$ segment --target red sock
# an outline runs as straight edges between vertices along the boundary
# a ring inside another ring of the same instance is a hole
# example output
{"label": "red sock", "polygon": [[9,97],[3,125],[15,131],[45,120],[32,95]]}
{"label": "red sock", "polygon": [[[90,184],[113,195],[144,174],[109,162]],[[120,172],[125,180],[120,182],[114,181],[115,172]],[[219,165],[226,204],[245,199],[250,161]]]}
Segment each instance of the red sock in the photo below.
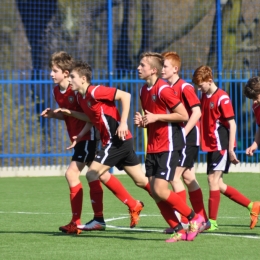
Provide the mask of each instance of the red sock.
{"label": "red sock", "polygon": [[251,201],[237,190],[234,188],[230,186],[227,186],[227,187],[226,191],[222,194],[224,195],[230,199],[243,206],[246,207],[250,204]]}
{"label": "red sock", "polygon": [[149,181],[146,186],[145,185],[144,189],[144,191],[145,189],[152,198],[151,192],[150,185]]}
{"label": "red sock", "polygon": [[[180,198],[181,196],[181,198],[185,204],[186,202],[186,190],[181,190],[183,191],[177,192],[176,193]],[[181,222],[187,224],[189,223],[188,219],[184,216],[182,214],[181,217]]]}
{"label": "red sock", "polygon": [[187,217],[191,214],[192,210],[189,208],[187,204],[183,202],[177,194],[171,191],[169,196],[166,201],[169,204],[182,215],[186,217]]}
{"label": "red sock", "polygon": [[209,218],[213,220],[216,220],[217,218],[218,210],[220,202],[220,190],[213,190],[215,191],[210,191],[210,196],[208,202]]}
{"label": "red sock", "polygon": [[81,216],[83,199],[83,192],[82,185],[80,182],[79,184],[73,187],[70,187],[70,199],[72,214],[72,221],[79,225],[80,223],[81,225],[81,219],[80,221]]}
{"label": "red sock", "polygon": [[110,178],[105,184],[106,187],[113,192],[116,197],[130,208],[130,209],[135,207],[136,203],[136,201],[129,193],[118,179],[111,174],[111,176]]}
{"label": "red sock", "polygon": [[205,210],[203,199],[203,195],[201,189],[201,188],[198,189],[194,191],[190,192],[189,193],[190,201],[192,206],[195,213],[201,215],[207,223],[208,219],[207,214]]}
{"label": "red sock", "polygon": [[92,208],[94,212],[94,217],[103,217],[103,191],[100,180],[94,180],[96,181],[89,182],[90,193],[90,197]]}
{"label": "red sock", "polygon": [[169,204],[164,201],[161,201],[157,203],[158,208],[159,208],[161,213],[165,220],[168,224],[169,226],[173,228],[176,227],[179,223],[179,221],[174,212],[174,211]]}

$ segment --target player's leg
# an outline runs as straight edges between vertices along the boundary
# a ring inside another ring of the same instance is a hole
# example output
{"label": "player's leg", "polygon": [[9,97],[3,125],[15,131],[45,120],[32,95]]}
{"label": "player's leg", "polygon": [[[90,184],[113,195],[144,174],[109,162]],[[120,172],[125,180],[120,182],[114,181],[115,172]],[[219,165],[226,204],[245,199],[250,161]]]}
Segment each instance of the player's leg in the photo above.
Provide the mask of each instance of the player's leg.
{"label": "player's leg", "polygon": [[260,212],[260,202],[256,201],[257,202],[253,202],[248,198],[237,190],[231,186],[228,185],[223,182],[223,178],[220,178],[219,183],[219,185],[221,193],[230,199],[242,206],[247,208],[249,210],[250,214],[251,221],[250,224],[250,228],[253,229],[256,225],[258,221],[258,217]]}
{"label": "player's leg", "polygon": [[70,191],[70,201],[72,214],[72,218],[69,224],[59,227],[59,230],[63,232],[68,234],[73,233],[79,234],[80,232],[81,231],[77,229],[77,225],[81,223],[81,217],[83,197],[83,189],[82,184],[79,178],[81,172],[85,166],[84,157],[85,153],[84,148],[86,145],[86,141],[78,143],[74,149],[74,153],[72,157],[72,160],[69,166],[66,171],[65,176],[66,179],[68,183]]}

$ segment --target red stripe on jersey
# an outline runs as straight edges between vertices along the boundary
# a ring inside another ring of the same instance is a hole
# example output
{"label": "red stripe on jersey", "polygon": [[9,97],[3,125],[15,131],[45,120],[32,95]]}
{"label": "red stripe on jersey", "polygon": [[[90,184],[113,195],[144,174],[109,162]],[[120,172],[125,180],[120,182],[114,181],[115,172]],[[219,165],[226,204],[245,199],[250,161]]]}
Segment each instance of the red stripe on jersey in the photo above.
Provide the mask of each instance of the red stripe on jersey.
{"label": "red stripe on jersey", "polygon": [[[179,150],[183,148],[184,144],[183,135],[179,124],[158,121],[152,124],[148,124],[147,128],[148,136],[147,149],[147,153],[156,153],[168,151]],[[167,114],[172,113],[172,109],[178,105],[180,101],[174,94],[172,90],[168,84],[164,81],[162,79],[158,79],[154,86],[149,88],[147,84],[143,86],[140,91],[140,96],[142,107],[144,111],[146,110],[154,114]]]}
{"label": "red stripe on jersey", "polygon": [[[79,104],[85,113],[89,118],[93,124],[99,131],[101,140],[103,145],[110,143],[112,138],[116,135],[116,131],[119,125],[121,118],[118,110],[116,106],[114,101],[117,89],[116,88],[103,86],[102,85],[94,86],[90,85],[87,90],[84,96],[77,92],[77,99]],[[133,138],[129,130],[126,139]]]}
{"label": "red stripe on jersey", "polygon": [[[64,91],[61,91],[59,87],[60,86],[55,86],[53,90],[53,94],[56,101],[60,108],[66,108],[70,110],[78,111],[79,112],[83,112],[77,101],[76,94],[71,88],[71,86],[67,86],[69,87]],[[84,127],[86,124],[86,122],[75,118],[74,117],[64,116],[65,122],[70,140],[73,141],[72,136],[77,136]],[[81,140],[94,140],[95,138],[95,133],[93,127],[89,132],[85,134]]]}

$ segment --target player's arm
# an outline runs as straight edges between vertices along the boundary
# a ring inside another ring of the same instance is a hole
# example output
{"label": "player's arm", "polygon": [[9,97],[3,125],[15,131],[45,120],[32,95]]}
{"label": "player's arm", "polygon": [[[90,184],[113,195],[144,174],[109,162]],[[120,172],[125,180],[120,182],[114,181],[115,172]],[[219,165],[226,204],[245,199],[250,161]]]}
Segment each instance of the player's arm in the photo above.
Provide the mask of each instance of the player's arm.
{"label": "player's arm", "polygon": [[176,122],[174,123],[188,121],[189,117],[188,118],[188,114],[184,106],[180,101],[172,110],[172,113],[166,114],[155,114],[148,112],[150,111],[145,110],[145,114],[143,117],[143,121],[145,126],[151,123],[153,123],[157,121],[168,122]]}
{"label": "player's arm", "polygon": [[230,160],[233,164],[238,164],[239,162],[239,160],[238,160],[234,151],[235,138],[236,132],[236,123],[234,119],[232,119],[228,120],[228,122],[230,127],[229,132],[229,147],[228,149]]}
{"label": "player's arm", "polygon": [[255,135],[254,141],[251,145],[251,146],[246,149],[246,155],[250,156],[254,156],[253,155],[255,151],[256,149],[257,151],[258,146],[260,143],[260,126],[257,130],[256,134]]}
{"label": "player's arm", "polygon": [[47,108],[39,115],[45,118],[52,118],[60,120],[64,120],[64,117],[62,113],[60,112],[54,113],[54,109],[53,111],[51,108]]}
{"label": "player's arm", "polygon": [[196,106],[191,108],[192,112],[192,113],[185,127],[185,131],[186,137],[189,133],[197,123],[199,120],[201,116],[201,111],[200,106]]}
{"label": "player's arm", "polygon": [[93,125],[92,124],[87,122],[84,127],[81,131],[77,136],[73,136],[73,138],[72,136],[73,140],[72,144],[68,147],[66,149],[68,150],[74,148],[78,142],[80,142],[84,135],[91,129]]}
{"label": "player's arm", "polygon": [[121,120],[118,128],[116,133],[119,137],[119,138],[123,140],[128,133],[128,128],[127,121],[130,109],[131,94],[127,92],[123,91],[122,91],[118,89],[116,92],[115,98],[113,99],[120,101],[122,105]]}
{"label": "player's arm", "polygon": [[64,108],[59,108],[55,110],[54,109],[54,113],[62,113],[63,115],[70,116],[77,118],[77,119],[91,123],[91,121],[88,116],[84,113],[83,112],[75,111]]}

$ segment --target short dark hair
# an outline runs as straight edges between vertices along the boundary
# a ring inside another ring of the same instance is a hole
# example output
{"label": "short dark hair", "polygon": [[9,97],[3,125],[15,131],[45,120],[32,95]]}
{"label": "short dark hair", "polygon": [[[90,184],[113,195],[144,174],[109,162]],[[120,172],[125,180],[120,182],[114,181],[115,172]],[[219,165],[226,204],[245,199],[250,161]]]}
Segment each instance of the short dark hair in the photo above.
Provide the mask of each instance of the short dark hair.
{"label": "short dark hair", "polygon": [[260,77],[256,76],[251,78],[250,78],[244,88],[244,94],[247,98],[252,99],[256,99],[257,97],[260,93]]}
{"label": "short dark hair", "polygon": [[80,77],[85,76],[86,76],[88,82],[91,82],[92,76],[92,70],[91,66],[87,63],[80,60],[76,61],[73,64],[72,70],[77,72],[78,73]]}

